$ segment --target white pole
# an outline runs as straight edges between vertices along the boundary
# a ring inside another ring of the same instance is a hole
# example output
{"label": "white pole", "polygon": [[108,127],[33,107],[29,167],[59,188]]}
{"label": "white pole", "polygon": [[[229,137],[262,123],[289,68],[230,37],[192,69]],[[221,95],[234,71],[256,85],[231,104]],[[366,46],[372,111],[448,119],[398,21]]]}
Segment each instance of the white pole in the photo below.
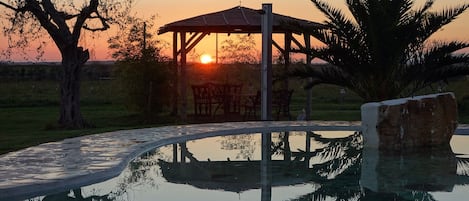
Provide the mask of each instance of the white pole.
{"label": "white pole", "polygon": [[261,27],[262,31],[262,51],[261,74],[261,109],[261,120],[272,120],[272,25],[273,21],[272,8],[272,4],[262,4],[263,11]]}

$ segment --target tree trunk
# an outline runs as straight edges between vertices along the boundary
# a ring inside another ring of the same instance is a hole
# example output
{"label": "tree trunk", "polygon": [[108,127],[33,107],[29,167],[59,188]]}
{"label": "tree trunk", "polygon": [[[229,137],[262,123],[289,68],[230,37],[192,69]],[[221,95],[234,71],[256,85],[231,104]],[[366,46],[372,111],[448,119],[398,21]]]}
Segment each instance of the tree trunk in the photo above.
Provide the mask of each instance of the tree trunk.
{"label": "tree trunk", "polygon": [[85,121],[81,113],[80,106],[80,95],[81,73],[81,69],[84,64],[89,58],[89,54],[88,50],[84,50],[80,47],[69,47],[61,51],[62,57],[62,74],[60,84],[60,94],[61,98],[60,105],[60,114],[58,122],[59,126],[63,128],[72,129],[77,129],[84,128],[89,126]]}

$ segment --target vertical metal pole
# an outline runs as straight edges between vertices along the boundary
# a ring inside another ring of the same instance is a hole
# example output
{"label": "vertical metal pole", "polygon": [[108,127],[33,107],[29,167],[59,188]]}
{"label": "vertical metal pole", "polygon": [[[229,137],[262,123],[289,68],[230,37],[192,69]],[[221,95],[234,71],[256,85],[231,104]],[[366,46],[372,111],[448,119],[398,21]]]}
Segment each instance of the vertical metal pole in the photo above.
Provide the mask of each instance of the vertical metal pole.
{"label": "vertical metal pole", "polygon": [[[311,88],[307,90],[307,95],[305,113],[305,120],[312,120],[311,116],[312,108],[311,106],[312,102],[312,90]],[[311,49],[310,39],[310,35],[306,34],[304,34],[305,46],[306,49],[309,50]],[[306,64],[307,66],[311,66],[312,58],[313,57],[309,54],[306,54]],[[312,81],[312,78],[309,78],[308,81]]]}
{"label": "vertical metal pole", "polygon": [[261,75],[261,110],[261,120],[272,120],[272,24],[273,20],[272,9],[272,4],[262,4],[263,10],[262,21],[261,25],[262,29],[262,52]]}

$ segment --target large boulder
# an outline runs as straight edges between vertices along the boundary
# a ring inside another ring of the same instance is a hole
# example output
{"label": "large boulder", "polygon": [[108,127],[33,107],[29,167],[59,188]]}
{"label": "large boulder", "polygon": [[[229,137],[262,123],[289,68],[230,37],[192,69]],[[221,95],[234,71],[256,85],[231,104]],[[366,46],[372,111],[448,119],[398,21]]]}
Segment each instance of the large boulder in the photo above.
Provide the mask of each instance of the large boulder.
{"label": "large boulder", "polygon": [[436,94],[384,101],[380,102],[367,103],[361,106],[362,120],[362,126],[364,138],[364,146],[367,147],[379,148],[381,150],[392,150],[396,151],[411,150],[415,148],[429,148],[442,145],[447,147],[457,126],[457,105],[455,97],[453,93],[442,93]]}

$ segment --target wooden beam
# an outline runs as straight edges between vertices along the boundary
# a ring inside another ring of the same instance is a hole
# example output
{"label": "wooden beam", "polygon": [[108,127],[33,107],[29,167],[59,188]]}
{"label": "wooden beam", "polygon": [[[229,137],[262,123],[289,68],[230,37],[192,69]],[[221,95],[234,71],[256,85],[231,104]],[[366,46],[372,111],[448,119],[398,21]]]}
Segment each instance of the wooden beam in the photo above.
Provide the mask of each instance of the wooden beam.
{"label": "wooden beam", "polygon": [[[186,48],[185,50],[186,54],[192,50],[207,34],[208,36],[208,33],[207,32],[201,33],[203,32],[198,32],[201,34],[193,34],[190,39],[186,42],[185,43]],[[180,54],[182,50],[182,47],[178,52],[178,54]],[[195,37],[198,36],[197,38]]]}
{"label": "wooden beam", "polygon": [[207,34],[208,36],[208,33],[206,32],[202,33],[201,33],[197,39],[190,44],[188,42],[188,46],[186,50],[186,53],[192,50]]}
{"label": "wooden beam", "polygon": [[203,32],[194,32],[196,33],[191,33],[191,37],[187,40],[186,44],[188,44],[192,43],[192,42],[196,37],[197,36]]}
{"label": "wooden beam", "polygon": [[305,50],[305,48],[296,38],[292,37],[291,36],[292,41],[297,45],[300,50]]}
{"label": "wooden beam", "polygon": [[285,50],[277,43],[276,44],[275,40],[272,40],[272,43],[274,46],[275,47],[283,54],[285,54]]}

